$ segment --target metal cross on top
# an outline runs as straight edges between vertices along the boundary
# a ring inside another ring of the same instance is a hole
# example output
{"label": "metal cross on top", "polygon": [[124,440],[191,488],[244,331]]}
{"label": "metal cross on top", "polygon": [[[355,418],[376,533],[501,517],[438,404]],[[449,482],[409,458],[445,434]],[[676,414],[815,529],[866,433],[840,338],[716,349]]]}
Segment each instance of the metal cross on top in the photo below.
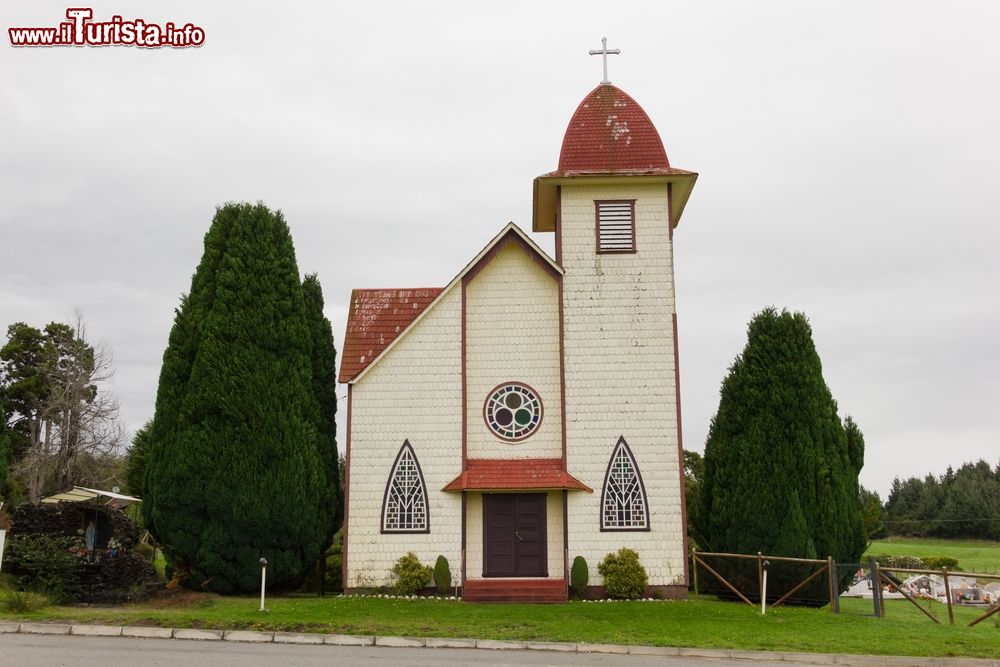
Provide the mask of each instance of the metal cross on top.
{"label": "metal cross on top", "polygon": [[620,54],[620,49],[607,49],[607,37],[602,37],[602,49],[598,50],[590,50],[589,55],[602,55],[603,63],[603,79],[600,84],[611,84],[610,80],[608,79],[607,66],[607,55],[611,54],[615,55]]}

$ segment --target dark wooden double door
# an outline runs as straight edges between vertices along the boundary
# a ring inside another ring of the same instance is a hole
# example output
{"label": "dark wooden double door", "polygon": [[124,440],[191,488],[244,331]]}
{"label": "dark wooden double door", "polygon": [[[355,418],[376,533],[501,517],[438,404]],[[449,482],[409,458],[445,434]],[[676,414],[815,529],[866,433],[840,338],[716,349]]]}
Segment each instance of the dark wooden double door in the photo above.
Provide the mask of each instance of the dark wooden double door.
{"label": "dark wooden double door", "polygon": [[484,527],[484,577],[547,577],[546,519],[546,494],[483,494]]}

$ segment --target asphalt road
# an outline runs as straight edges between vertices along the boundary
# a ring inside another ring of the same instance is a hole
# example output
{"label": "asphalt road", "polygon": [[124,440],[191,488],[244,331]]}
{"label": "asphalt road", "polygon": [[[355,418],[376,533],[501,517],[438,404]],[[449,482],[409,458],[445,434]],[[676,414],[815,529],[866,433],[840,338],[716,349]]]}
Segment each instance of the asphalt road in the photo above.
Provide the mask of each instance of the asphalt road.
{"label": "asphalt road", "polygon": [[[0,667],[107,667],[111,666],[172,667],[324,667],[339,666],[386,667],[479,665],[493,667],[520,665],[571,666],[577,667],[610,666],[706,667],[722,665],[728,662],[708,659],[652,657],[622,655],[561,653],[541,651],[513,651],[470,649],[355,647],[273,644],[246,644],[234,642],[5,634],[0,636]],[[748,662],[742,664],[760,667],[794,667],[795,663]]]}

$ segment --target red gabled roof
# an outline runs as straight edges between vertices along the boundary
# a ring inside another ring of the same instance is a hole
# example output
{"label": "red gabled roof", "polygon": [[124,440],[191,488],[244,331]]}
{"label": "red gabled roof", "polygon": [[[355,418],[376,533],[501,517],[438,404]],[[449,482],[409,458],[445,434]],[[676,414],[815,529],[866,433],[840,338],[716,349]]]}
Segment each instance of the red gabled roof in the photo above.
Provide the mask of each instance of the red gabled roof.
{"label": "red gabled roof", "polygon": [[670,166],[659,133],[642,108],[625,92],[610,84],[602,84],[589,93],[580,104],[569,123],[563,141],[558,168],[558,172],[606,173],[659,170],[669,170]]}
{"label": "red gabled roof", "polygon": [[353,289],[341,361],[339,382],[348,382],[364,369],[442,292],[443,288],[422,288],[418,289]]}
{"label": "red gabled roof", "polygon": [[564,470],[561,459],[468,459],[466,470],[446,486],[442,491],[481,490],[567,489],[592,491],[592,489],[581,482]]}

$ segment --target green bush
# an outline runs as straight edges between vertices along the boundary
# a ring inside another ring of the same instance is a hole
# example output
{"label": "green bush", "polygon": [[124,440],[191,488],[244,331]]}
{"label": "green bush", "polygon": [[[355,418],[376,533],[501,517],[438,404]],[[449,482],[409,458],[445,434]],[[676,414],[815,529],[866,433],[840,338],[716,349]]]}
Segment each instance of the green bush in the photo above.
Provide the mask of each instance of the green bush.
{"label": "green bush", "polygon": [[880,567],[887,568],[922,569],[926,568],[925,562],[921,559],[915,556],[901,555],[880,554],[872,557],[878,562]]}
{"label": "green bush", "polygon": [[40,534],[28,534],[24,535],[13,535],[8,538],[5,552],[4,569],[18,575],[17,585],[22,588],[44,591],[56,601],[76,597],[79,593],[78,565],[86,553],[78,538]]}
{"label": "green bush", "polygon": [[452,577],[448,560],[443,555],[439,555],[436,561],[433,572],[433,576],[436,587],[439,593],[444,594],[448,592],[451,587],[451,581]]}
{"label": "green bush", "polygon": [[570,581],[572,591],[576,598],[582,599],[585,595],[589,578],[589,570],[586,560],[581,556],[577,556],[572,563]]}
{"label": "green bush", "polygon": [[648,581],[646,570],[639,561],[638,553],[632,549],[622,548],[616,554],[608,553],[598,566],[598,572],[602,575],[605,590],[610,597],[621,599],[636,599],[642,596],[645,591]]}
{"label": "green bush", "polygon": [[424,566],[412,551],[398,560],[392,570],[397,579],[393,591],[398,595],[412,595],[422,588],[431,580],[434,570],[431,566]]}
{"label": "green bush", "polygon": [[942,556],[931,556],[922,558],[925,567],[931,569],[938,569],[959,570],[958,563],[958,559],[952,557]]}
{"label": "green bush", "polygon": [[52,604],[52,600],[46,595],[30,591],[8,590],[0,594],[0,608],[9,613],[22,614],[33,612],[47,607]]}

